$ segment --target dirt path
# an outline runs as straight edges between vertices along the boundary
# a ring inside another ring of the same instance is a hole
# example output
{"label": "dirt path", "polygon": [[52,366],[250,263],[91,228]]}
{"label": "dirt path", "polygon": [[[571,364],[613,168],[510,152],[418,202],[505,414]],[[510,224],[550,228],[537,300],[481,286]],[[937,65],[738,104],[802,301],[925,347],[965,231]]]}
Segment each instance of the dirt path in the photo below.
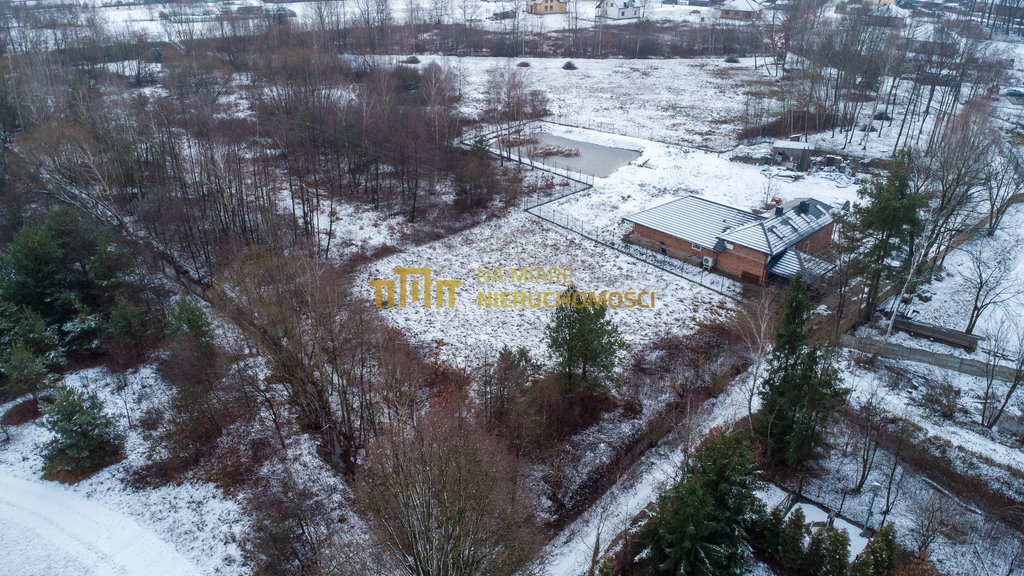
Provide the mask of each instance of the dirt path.
{"label": "dirt path", "polygon": [[17,479],[0,472],[0,571],[9,576],[46,574],[50,576],[200,576],[194,565],[153,533],[123,514],[89,500],[60,484]]}

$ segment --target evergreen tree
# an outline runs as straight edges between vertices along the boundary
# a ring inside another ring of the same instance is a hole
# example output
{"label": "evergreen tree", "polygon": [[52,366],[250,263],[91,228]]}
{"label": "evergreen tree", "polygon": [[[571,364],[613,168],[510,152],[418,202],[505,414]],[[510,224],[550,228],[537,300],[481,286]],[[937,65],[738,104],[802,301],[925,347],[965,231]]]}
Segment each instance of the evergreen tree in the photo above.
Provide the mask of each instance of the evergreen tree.
{"label": "evergreen tree", "polygon": [[779,535],[778,553],[776,560],[786,571],[796,572],[804,563],[805,553],[804,547],[806,518],[801,508],[796,508],[788,517]]}
{"label": "evergreen tree", "polygon": [[588,300],[587,295],[571,286],[562,293],[560,306],[555,309],[553,319],[547,330],[548,346],[556,360],[558,369],[566,376],[568,385],[587,387],[595,384],[594,380],[608,377],[615,370],[617,355],[623,344],[617,328],[607,316],[607,306]]}
{"label": "evergreen tree", "polygon": [[869,540],[866,547],[856,559],[850,569],[851,576],[888,576],[896,564],[897,548],[896,533],[892,524],[887,524]]}
{"label": "evergreen tree", "polygon": [[86,393],[63,385],[56,388],[53,404],[39,406],[45,417],[43,426],[55,436],[45,444],[43,455],[50,473],[58,475],[62,473],[85,474],[98,470],[114,461],[123,450],[124,438],[113,418],[104,412],[103,403],[95,393]]}
{"label": "evergreen tree", "polygon": [[759,527],[761,541],[765,552],[771,559],[776,560],[781,557],[781,546],[782,542],[781,535],[786,522],[785,511],[779,507],[775,507],[765,516]]}
{"label": "evergreen tree", "polygon": [[925,205],[925,196],[914,190],[911,184],[915,161],[910,150],[902,150],[895,155],[887,177],[883,180],[876,180],[857,191],[860,201],[853,207],[848,224],[855,227],[859,241],[850,247],[857,250],[866,269],[868,291],[863,312],[868,318],[877,307],[877,300],[882,280],[906,275],[905,267],[909,262],[923,228],[921,212]]}
{"label": "evergreen tree", "polygon": [[650,551],[650,565],[653,573],[677,576],[726,576],[743,574],[745,560],[749,553],[747,531],[758,515],[760,503],[754,493],[756,482],[749,452],[739,440],[725,435],[714,435],[707,440],[697,449],[692,467],[685,478],[658,499],[655,511],[638,536]]}
{"label": "evergreen tree", "polygon": [[759,389],[762,405],[755,428],[764,441],[767,461],[793,467],[808,455],[820,442],[823,423],[841,402],[845,391],[839,386],[839,376],[830,355],[821,348],[806,346],[806,325],[810,317],[812,305],[806,293],[806,285],[799,275],[792,280],[784,298],[782,319],[766,376]]}
{"label": "evergreen tree", "polygon": [[211,344],[213,340],[213,325],[203,309],[189,298],[184,296],[178,298],[172,306],[168,313],[165,325],[165,335],[172,339],[187,335],[195,339],[196,343],[203,346]]}
{"label": "evergreen tree", "polygon": [[809,542],[806,560],[806,572],[812,576],[849,576],[849,536],[845,530],[838,530],[829,528],[814,531]]}
{"label": "evergreen tree", "polygon": [[71,290],[63,255],[57,242],[44,226],[26,226],[18,232],[0,262],[0,298],[18,307],[26,307],[36,312],[50,323],[59,325],[70,318],[74,311],[75,296]]}
{"label": "evergreen tree", "polygon": [[8,398],[15,398],[25,394],[31,394],[35,399],[38,392],[53,383],[53,376],[45,366],[42,359],[35,354],[30,348],[21,342],[17,342],[6,351],[0,358],[0,373],[3,377],[3,391]]}

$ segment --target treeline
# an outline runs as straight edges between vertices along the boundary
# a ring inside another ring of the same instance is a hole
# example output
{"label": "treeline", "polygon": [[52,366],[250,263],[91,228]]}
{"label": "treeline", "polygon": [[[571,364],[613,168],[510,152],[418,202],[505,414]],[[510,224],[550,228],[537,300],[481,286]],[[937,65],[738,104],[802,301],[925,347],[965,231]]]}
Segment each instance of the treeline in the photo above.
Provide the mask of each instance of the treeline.
{"label": "treeline", "polygon": [[813,2],[796,1],[785,4],[786,18],[755,24],[761,39],[759,50],[765,70],[783,81],[775,90],[752,90],[748,95],[744,125],[739,134],[740,139],[783,136],[829,131],[843,137],[843,147],[867,148],[870,139],[895,130],[892,154],[904,147],[920,147],[931,151],[952,128],[953,120],[965,105],[990,99],[1006,79],[1012,60],[989,44],[986,35],[972,23],[959,21],[923,22],[909,20],[900,24],[880,22],[865,10],[839,16],[825,14],[825,8]]}

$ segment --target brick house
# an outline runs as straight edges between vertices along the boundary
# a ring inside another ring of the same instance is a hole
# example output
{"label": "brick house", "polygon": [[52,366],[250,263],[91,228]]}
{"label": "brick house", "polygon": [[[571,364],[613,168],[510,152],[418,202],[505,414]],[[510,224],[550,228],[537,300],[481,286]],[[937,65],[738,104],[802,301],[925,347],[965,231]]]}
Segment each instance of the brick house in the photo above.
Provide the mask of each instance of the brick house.
{"label": "brick house", "polygon": [[834,225],[832,215],[836,207],[814,199],[800,199],[776,206],[769,213],[757,214],[696,196],[689,195],[626,217],[624,221],[633,224],[632,231],[625,236],[626,241],[751,284],[763,285],[772,277],[791,279],[799,272],[809,282],[815,281],[831,269],[831,264],[818,257],[829,251]]}

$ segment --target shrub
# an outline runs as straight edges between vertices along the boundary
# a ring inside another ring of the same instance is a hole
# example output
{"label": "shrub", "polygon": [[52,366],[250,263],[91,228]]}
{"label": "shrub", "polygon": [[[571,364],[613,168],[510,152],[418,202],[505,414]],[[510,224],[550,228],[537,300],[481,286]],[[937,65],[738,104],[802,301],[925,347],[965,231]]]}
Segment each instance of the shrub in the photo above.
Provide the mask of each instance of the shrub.
{"label": "shrub", "polygon": [[727,63],[734,64],[740,63],[740,59],[734,56],[730,56],[725,59],[726,64]]}
{"label": "shrub", "polygon": [[408,64],[413,65],[422,63],[421,62],[421,60],[416,57],[417,56],[412,55],[400,61],[403,64]]}
{"label": "shrub", "polygon": [[578,69],[576,65],[571,61],[567,61],[562,67],[563,70],[576,70]]}
{"label": "shrub", "polygon": [[40,406],[45,418],[42,425],[55,436],[43,446],[48,478],[78,480],[116,461],[122,453],[124,437],[113,418],[105,413],[103,403],[96,394],[80,391],[63,385],[56,388],[53,404]]}
{"label": "shrub", "polygon": [[522,68],[529,67],[532,65],[528,62],[524,61],[521,61],[517,63],[518,68],[519,67],[524,67]]}
{"label": "shrub", "polygon": [[165,328],[165,334],[170,338],[175,339],[187,334],[195,339],[198,344],[205,345],[212,343],[213,333],[212,323],[200,306],[187,297],[179,297],[175,302],[168,313]]}
{"label": "shrub", "polygon": [[3,376],[3,391],[5,396],[15,398],[29,393],[35,399],[39,391],[51,385],[54,377],[44,365],[42,360],[26,346],[19,341],[0,357],[0,372]]}
{"label": "shrub", "polygon": [[929,384],[921,399],[929,408],[933,410],[945,419],[953,419],[959,406],[959,401],[961,394],[961,390],[948,381],[944,381]]}

